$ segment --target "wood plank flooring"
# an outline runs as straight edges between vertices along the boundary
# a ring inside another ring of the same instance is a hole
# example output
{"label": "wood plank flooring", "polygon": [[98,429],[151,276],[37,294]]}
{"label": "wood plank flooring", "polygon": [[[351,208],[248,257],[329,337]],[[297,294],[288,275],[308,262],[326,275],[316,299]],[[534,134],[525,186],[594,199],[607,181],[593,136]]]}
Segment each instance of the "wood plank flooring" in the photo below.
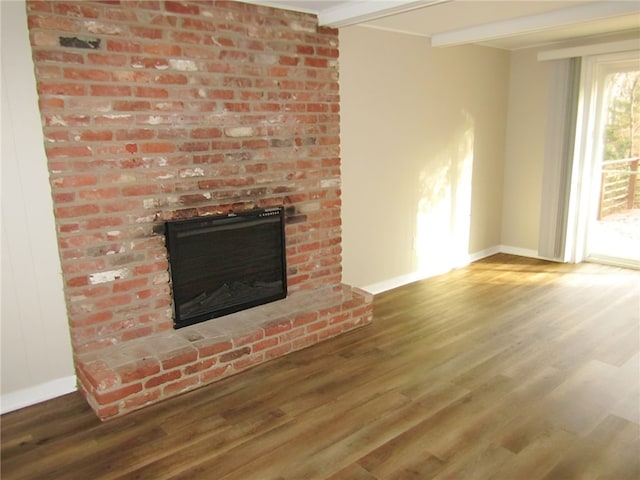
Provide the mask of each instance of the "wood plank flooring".
{"label": "wood plank flooring", "polygon": [[210,386],[101,424],[78,393],[72,394],[1,416],[1,479],[125,479],[308,480],[466,479],[543,480],[559,479],[610,480],[640,479],[640,272],[592,264],[564,265],[500,254],[449,273],[375,296],[373,325],[282,358]]}

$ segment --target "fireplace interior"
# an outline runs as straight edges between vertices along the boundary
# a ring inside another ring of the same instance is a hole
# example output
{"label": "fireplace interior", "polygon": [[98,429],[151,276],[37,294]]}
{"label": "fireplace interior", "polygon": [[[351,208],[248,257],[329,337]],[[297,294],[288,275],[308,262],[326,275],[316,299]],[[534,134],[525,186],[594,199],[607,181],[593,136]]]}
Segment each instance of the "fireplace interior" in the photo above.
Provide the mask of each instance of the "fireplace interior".
{"label": "fireplace interior", "polygon": [[287,293],[284,227],[284,207],[275,207],[234,213],[166,222],[165,230],[171,278],[175,329],[205,321],[259,305],[285,298]]}

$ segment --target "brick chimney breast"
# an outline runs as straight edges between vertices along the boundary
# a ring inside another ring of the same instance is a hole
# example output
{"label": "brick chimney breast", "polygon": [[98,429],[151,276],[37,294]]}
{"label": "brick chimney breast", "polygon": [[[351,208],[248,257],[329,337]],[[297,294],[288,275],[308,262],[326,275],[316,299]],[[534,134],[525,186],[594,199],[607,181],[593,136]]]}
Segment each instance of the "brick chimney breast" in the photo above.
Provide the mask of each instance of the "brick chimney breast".
{"label": "brick chimney breast", "polygon": [[[80,389],[101,419],[113,417],[208,383],[370,322],[372,297],[367,293],[341,283],[340,143],[337,30],[319,27],[312,15],[229,1],[27,1],[28,19],[54,207],[70,329]],[[162,228],[165,221],[276,205],[285,205],[288,299],[174,331],[167,254]]]}

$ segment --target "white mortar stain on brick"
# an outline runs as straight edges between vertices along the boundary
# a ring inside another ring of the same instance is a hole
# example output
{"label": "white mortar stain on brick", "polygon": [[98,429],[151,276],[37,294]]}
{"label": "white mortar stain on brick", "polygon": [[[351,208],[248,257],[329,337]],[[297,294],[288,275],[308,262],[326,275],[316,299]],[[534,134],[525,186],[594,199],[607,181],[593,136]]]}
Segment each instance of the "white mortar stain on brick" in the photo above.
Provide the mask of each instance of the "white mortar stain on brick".
{"label": "white mortar stain on brick", "polygon": [[149,223],[153,222],[157,220],[157,215],[156,213],[145,216],[139,217],[134,219],[135,224]]}
{"label": "white mortar stain on brick", "polygon": [[197,168],[189,168],[180,170],[179,174],[180,178],[200,177],[205,175],[204,169],[200,167],[195,167]]}
{"label": "white mortar stain on brick", "polygon": [[197,71],[198,69],[197,65],[193,60],[177,59],[169,59],[169,65],[174,69],[181,71]]}
{"label": "white mortar stain on brick", "polygon": [[320,203],[318,202],[309,202],[307,203],[301,204],[299,207],[299,211],[302,213],[307,213],[317,211],[321,210],[320,209]]}
{"label": "white mortar stain on brick", "polygon": [[157,200],[155,199],[144,199],[143,202],[143,206],[145,209],[154,208],[158,206],[157,204]]}
{"label": "white mortar stain on brick", "polygon": [[89,275],[89,280],[90,284],[95,285],[114,281],[118,279],[124,278],[128,276],[129,272],[127,268],[120,269],[102,272],[98,272]]}
{"label": "white mortar stain on brick", "polygon": [[290,22],[289,26],[292,30],[313,33],[315,32],[315,25],[313,25],[309,23],[302,23],[294,21]]}
{"label": "white mortar stain on brick", "polygon": [[256,63],[267,64],[274,64],[278,61],[278,57],[276,55],[270,54],[258,54],[256,57]]}
{"label": "white mortar stain on brick", "polygon": [[94,21],[85,21],[84,25],[87,30],[92,33],[98,33],[115,34],[122,33],[121,29],[114,25],[109,25],[102,23]]}
{"label": "white mortar stain on brick", "polygon": [[157,285],[163,285],[167,283],[168,279],[168,273],[164,273],[156,275],[152,278],[152,284]]}
{"label": "white mortar stain on brick", "polygon": [[320,181],[320,185],[322,188],[339,187],[341,184],[341,179],[339,178],[332,178],[330,179],[323,179]]}
{"label": "white mortar stain on brick", "polygon": [[51,126],[67,126],[67,122],[61,117],[58,115],[52,115],[50,118],[50,122]]}
{"label": "white mortar stain on brick", "polygon": [[106,114],[102,117],[109,119],[128,119],[132,117],[132,115],[128,114]]}
{"label": "white mortar stain on brick", "polygon": [[229,137],[235,137],[233,138],[242,137],[251,137],[254,133],[254,128],[247,126],[241,127],[234,127],[225,129],[225,135]]}
{"label": "white mortar stain on brick", "polygon": [[113,178],[111,179],[111,183],[133,183],[137,180],[136,179],[135,175],[131,174],[120,174],[117,178]]}

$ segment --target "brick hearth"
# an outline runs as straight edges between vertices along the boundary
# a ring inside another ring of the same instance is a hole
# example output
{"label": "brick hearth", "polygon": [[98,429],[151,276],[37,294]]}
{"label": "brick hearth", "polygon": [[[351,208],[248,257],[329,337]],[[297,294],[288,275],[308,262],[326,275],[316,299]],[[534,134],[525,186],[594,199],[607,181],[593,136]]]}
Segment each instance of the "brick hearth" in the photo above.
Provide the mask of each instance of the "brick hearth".
{"label": "brick hearth", "polygon": [[[371,295],[341,283],[340,151],[337,30],[318,27],[315,16],[235,2],[205,1],[27,1],[28,17],[46,147],[69,321],[79,386],[100,418],[112,418],[371,322]],[[278,205],[286,206],[287,275],[289,298],[182,329],[173,330],[167,255],[161,228],[166,220]]]}
{"label": "brick hearth", "polygon": [[76,358],[79,377],[86,391],[87,399],[100,418],[108,418],[215,381],[269,360],[308,346],[370,322],[372,295],[360,290],[341,285],[300,293],[283,300],[177,330],[165,332],[130,341],[105,349],[79,354]]}

